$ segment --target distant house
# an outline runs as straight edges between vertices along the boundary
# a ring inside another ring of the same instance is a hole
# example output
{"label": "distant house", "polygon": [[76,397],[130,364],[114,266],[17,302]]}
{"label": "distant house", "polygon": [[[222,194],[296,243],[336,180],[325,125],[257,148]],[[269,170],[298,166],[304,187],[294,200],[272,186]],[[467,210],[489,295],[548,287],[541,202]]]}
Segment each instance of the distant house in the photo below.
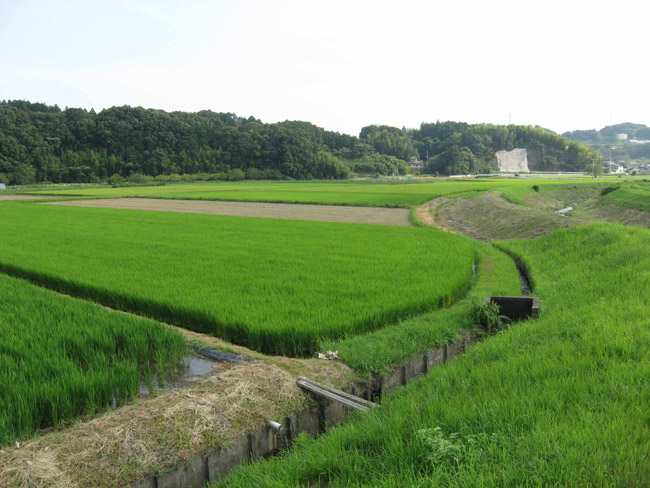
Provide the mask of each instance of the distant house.
{"label": "distant house", "polygon": [[619,140],[626,140],[628,139],[628,135],[624,133],[620,133],[616,135],[616,139]]}
{"label": "distant house", "polygon": [[419,169],[417,170],[424,168],[424,162],[420,160],[419,160],[414,156],[410,158],[409,165],[411,169]]}
{"label": "distant house", "polygon": [[608,167],[609,173],[611,173],[620,174],[625,173],[625,169],[623,166],[613,163],[608,163]]}
{"label": "distant house", "polygon": [[636,168],[637,174],[644,175],[650,175],[650,164],[646,163],[642,163]]}

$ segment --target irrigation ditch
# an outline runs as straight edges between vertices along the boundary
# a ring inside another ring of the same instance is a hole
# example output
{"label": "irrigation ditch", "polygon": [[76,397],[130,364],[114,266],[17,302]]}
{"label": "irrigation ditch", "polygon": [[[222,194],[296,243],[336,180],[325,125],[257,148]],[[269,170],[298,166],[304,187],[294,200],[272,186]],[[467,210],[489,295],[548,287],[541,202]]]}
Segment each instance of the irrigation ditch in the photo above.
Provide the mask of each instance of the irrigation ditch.
{"label": "irrigation ditch", "polygon": [[[294,439],[301,434],[317,437],[345,420],[353,409],[348,400],[361,405],[378,401],[387,393],[416,379],[425,374],[433,368],[446,362],[463,353],[469,345],[483,339],[486,335],[466,330],[455,342],[436,348],[428,350],[405,361],[383,374],[376,373],[364,381],[360,381],[343,388],[338,400],[332,399],[331,395],[312,397],[314,401],[309,407],[287,416],[280,423],[271,419],[254,430],[238,437],[227,446],[198,454],[170,471],[150,476],[130,484],[123,488],[199,488],[209,481],[221,479],[227,476],[231,470],[240,465],[278,454],[289,449]],[[540,300],[536,297],[485,296],[485,301],[493,300],[499,307],[500,313],[516,321],[538,316]],[[530,293],[526,267],[519,263],[523,290],[524,280]],[[307,378],[301,378],[297,382],[300,386]]]}
{"label": "irrigation ditch", "polygon": [[[198,454],[168,472],[150,476],[130,484],[124,488],[201,488],[206,482],[224,478],[236,466],[274,455],[290,449],[293,440],[302,433],[316,437],[345,420],[353,408],[342,402],[318,396],[310,407],[285,417],[281,422],[270,420],[256,429],[237,438],[227,446]],[[346,396],[359,399],[355,403],[366,403],[380,400],[385,394],[418,378],[437,366],[446,362],[463,353],[469,345],[482,339],[484,335],[466,330],[456,342],[426,351],[396,366],[388,373],[372,375],[368,380],[355,383],[342,389]],[[537,316],[539,309],[539,300],[535,297],[507,297],[487,296],[484,300],[493,300],[498,304],[502,314],[509,316],[515,321]],[[305,380],[300,378],[298,383]]]}

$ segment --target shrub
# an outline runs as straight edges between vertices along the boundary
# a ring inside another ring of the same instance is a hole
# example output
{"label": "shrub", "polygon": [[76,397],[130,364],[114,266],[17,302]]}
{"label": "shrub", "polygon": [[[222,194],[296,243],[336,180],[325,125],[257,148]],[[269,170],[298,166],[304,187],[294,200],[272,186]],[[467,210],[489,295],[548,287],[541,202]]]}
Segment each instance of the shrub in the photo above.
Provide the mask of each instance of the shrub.
{"label": "shrub", "polygon": [[601,196],[607,195],[608,194],[620,188],[619,186],[613,186],[609,187],[606,187],[601,190]]}

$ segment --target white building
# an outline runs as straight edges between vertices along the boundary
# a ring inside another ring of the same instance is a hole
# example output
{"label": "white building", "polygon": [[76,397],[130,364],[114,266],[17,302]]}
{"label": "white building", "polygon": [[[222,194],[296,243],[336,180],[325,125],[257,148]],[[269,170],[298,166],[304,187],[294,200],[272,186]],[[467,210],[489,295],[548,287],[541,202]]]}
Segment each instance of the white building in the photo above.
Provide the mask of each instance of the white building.
{"label": "white building", "polygon": [[620,133],[616,135],[617,140],[626,140],[628,139],[628,135],[624,133]]}
{"label": "white building", "polygon": [[620,174],[625,173],[625,168],[622,166],[614,163],[610,163],[609,162],[608,167],[610,173]]}

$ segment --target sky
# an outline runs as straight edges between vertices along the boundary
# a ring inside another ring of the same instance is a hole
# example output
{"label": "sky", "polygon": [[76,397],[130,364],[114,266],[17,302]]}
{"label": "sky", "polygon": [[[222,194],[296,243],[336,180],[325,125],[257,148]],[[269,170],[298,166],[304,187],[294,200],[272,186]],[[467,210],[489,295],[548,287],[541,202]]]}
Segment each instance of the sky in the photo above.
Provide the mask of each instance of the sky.
{"label": "sky", "polygon": [[88,0],[80,1],[0,0],[0,100],[22,100],[99,110],[113,106],[129,105],[167,110],[233,112],[243,117],[253,116],[267,122],[304,119],[328,130],[357,135],[363,126],[377,124],[416,128],[422,123],[449,120],[479,123],[538,125],[559,132],[578,129],[590,129],[623,122],[650,123],[650,62],[646,56],[650,38],[647,7],[640,1],[526,1],[402,0],[398,1],[188,0]]}

